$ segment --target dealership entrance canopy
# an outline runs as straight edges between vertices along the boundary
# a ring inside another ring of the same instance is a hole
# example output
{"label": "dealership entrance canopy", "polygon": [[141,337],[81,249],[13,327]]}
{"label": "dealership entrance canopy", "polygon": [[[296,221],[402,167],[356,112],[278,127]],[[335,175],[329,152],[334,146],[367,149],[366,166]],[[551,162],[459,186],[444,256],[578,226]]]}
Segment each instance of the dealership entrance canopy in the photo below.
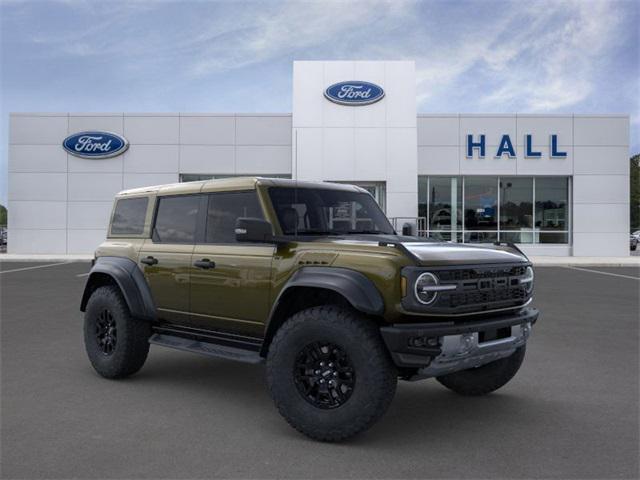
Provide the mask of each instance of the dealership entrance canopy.
{"label": "dealership entrance canopy", "polygon": [[368,189],[399,228],[409,222],[420,235],[458,242],[512,242],[533,255],[618,256],[628,255],[629,183],[628,155],[629,117],[625,115],[439,114],[417,113],[415,65],[408,61],[300,61],[293,64],[293,114],[90,113],[12,113],[10,121],[9,176],[9,253],[90,253],[104,239],[114,196],[120,190],[141,186],[221,177],[255,175],[353,183]]}

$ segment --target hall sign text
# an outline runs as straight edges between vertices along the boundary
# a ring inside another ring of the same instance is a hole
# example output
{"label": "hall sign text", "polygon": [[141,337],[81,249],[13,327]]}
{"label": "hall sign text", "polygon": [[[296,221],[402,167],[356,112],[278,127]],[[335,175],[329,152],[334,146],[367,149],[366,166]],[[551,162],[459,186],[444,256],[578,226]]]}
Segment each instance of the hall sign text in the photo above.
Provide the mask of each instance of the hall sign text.
{"label": "hall sign text", "polygon": [[[473,158],[477,152],[478,158],[485,158],[486,150],[486,137],[484,134],[476,135],[468,134],[466,137],[466,158]],[[510,136],[505,134],[502,137],[497,148],[494,158],[502,158],[505,154],[509,158],[516,158],[516,150],[514,145],[511,140]],[[524,158],[542,158],[542,152],[534,148],[533,134],[526,134],[524,140]],[[550,134],[549,154],[550,158],[563,159],[567,157],[567,152],[559,150],[558,141],[558,134]]]}
{"label": "hall sign text", "polygon": [[86,131],[73,134],[65,138],[62,145],[65,150],[71,154],[78,157],[90,159],[97,159],[110,158],[124,153],[128,147],[128,141],[123,137],[115,133],[99,131]]}

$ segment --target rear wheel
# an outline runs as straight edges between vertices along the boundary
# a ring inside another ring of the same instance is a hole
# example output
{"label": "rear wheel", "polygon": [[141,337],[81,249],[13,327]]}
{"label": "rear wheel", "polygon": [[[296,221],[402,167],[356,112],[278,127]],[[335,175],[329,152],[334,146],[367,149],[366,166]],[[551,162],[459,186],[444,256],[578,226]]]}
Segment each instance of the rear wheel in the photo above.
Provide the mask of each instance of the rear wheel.
{"label": "rear wheel", "polygon": [[150,325],[146,322],[131,317],[128,307],[118,288],[114,286],[104,286],[96,289],[92,294],[87,303],[84,321],[84,332],[85,348],[93,368],[102,376],[108,378],[123,378],[137,372],[143,365],[148,355],[149,347]]}
{"label": "rear wheel", "polygon": [[519,348],[510,356],[487,364],[476,368],[473,368],[437,377],[437,379],[442,385],[459,394],[467,396],[481,396],[492,392],[500,388],[510,381],[515,375],[519,369],[523,361],[526,349],[526,345]]}
{"label": "rear wheel", "polygon": [[376,325],[372,322],[349,309],[331,305],[310,308],[297,313],[284,323],[272,341],[267,359],[267,379],[270,392],[279,411],[292,426],[302,433],[317,440],[328,441],[343,440],[369,428],[385,413],[394,396],[397,382],[397,372],[384,346]]}

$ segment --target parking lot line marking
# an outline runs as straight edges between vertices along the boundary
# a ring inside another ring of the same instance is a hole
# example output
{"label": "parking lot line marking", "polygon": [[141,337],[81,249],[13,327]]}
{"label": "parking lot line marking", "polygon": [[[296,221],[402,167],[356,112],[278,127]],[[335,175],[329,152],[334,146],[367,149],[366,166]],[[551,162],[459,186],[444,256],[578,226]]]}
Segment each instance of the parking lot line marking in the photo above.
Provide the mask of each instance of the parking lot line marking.
{"label": "parking lot line marking", "polygon": [[89,272],[85,273],[84,273],[76,275],[76,277],[84,277],[89,275],[91,273]]}
{"label": "parking lot line marking", "polygon": [[41,265],[16,269],[0,271],[0,274],[10,273],[23,271],[42,268],[68,264],[74,262],[62,262],[58,263],[42,265]]}
{"label": "parking lot line marking", "polygon": [[569,266],[565,268],[568,268],[578,270],[605,275],[618,277],[636,280],[636,281],[640,281],[640,277],[635,277],[627,275],[618,274],[596,270],[589,269],[572,266]]}

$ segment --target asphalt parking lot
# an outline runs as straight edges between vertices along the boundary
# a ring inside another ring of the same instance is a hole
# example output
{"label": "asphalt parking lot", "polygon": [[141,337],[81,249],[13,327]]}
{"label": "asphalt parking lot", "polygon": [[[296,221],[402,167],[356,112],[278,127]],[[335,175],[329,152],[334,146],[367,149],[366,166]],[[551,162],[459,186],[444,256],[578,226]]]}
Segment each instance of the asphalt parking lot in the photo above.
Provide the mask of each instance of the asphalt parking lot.
{"label": "asphalt parking lot", "polygon": [[263,368],[153,347],[146,365],[135,377],[122,381],[108,381],[95,374],[85,356],[82,340],[82,314],[77,311],[89,264],[73,263],[37,268],[38,263],[0,263],[1,311],[1,449],[2,478],[463,478],[638,478],[639,413],[639,308],[640,270],[633,268],[594,268],[538,267],[535,305],[543,312],[531,338],[523,367],[514,380],[500,391],[482,398],[462,398],[433,382],[400,383],[395,400],[386,416],[368,432],[344,444],[322,444],[306,439],[288,426],[275,409],[266,389]]}

